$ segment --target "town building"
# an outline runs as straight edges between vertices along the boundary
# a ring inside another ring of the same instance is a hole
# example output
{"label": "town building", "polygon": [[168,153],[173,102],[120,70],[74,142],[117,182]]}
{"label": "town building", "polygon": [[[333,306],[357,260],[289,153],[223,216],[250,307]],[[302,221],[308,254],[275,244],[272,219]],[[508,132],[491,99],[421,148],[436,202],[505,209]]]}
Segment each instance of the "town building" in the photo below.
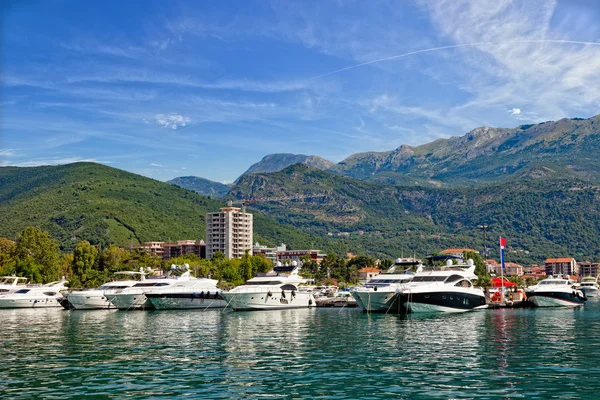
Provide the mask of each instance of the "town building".
{"label": "town building", "polygon": [[319,263],[321,263],[326,254],[321,253],[321,251],[316,249],[304,250],[288,250],[285,244],[281,244],[283,245],[277,247],[276,252],[277,261],[279,261],[284,264],[286,263],[290,263],[293,261],[301,261],[303,258],[308,257],[312,260],[314,260]]}
{"label": "town building", "polygon": [[364,267],[358,271],[359,275],[359,281],[363,284],[365,284],[370,280],[381,273],[381,270],[378,269],[373,267]]}
{"label": "town building", "polygon": [[523,275],[520,277],[523,279],[532,279],[537,280],[542,279],[546,277],[546,272],[545,267],[539,267],[536,263],[531,265],[523,268]]}
{"label": "town building", "polygon": [[473,249],[467,248],[449,248],[451,249],[446,249],[439,252],[443,255],[447,255],[462,258],[464,252],[472,252],[478,254],[479,254],[479,251]]}
{"label": "town building", "polygon": [[579,275],[582,277],[588,276],[597,277],[599,273],[599,269],[600,263],[594,262],[584,261],[586,262],[579,262],[577,263],[579,267]]}
{"label": "town building", "polygon": [[180,240],[174,243],[157,241],[147,242],[134,248],[143,250],[150,254],[156,255],[164,260],[169,260],[183,255],[194,254],[201,258],[206,258],[206,248],[204,240],[195,241],[197,240]]}
{"label": "town building", "polygon": [[579,275],[579,267],[574,258],[566,257],[561,258],[548,258],[545,262],[545,269],[546,275],[565,275],[574,276]]}
{"label": "town building", "polygon": [[485,260],[488,268],[488,271],[493,273],[497,276],[505,275],[506,276],[522,276],[524,272],[523,273],[523,268],[521,265],[511,262],[505,262],[505,267],[503,272],[502,269],[501,264],[492,259]]}
{"label": "town building", "polygon": [[249,213],[245,212],[245,208],[241,209],[237,207],[233,207],[230,201],[227,207],[221,208],[220,212],[206,214],[206,258],[212,259],[215,253],[219,252],[224,254],[228,258],[241,258],[247,250],[252,256],[253,244],[253,215]]}

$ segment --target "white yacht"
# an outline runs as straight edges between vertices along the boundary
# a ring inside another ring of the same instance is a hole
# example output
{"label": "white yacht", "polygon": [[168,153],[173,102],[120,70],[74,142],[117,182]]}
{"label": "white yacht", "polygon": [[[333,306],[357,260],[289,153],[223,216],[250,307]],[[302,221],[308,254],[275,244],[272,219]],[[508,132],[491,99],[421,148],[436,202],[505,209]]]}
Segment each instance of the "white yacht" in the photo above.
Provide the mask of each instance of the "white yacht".
{"label": "white yacht", "polygon": [[282,266],[279,262],[270,273],[261,274],[249,280],[244,284],[226,292],[222,292],[221,295],[226,301],[228,306],[237,311],[250,310],[259,310],[282,309],[315,307],[316,305],[312,290],[298,286],[307,282],[298,274],[300,269],[297,263],[294,261],[291,266]]}
{"label": "white yacht", "polygon": [[599,287],[596,277],[590,277],[586,277],[582,278],[579,288],[587,298],[594,297],[598,297]]}
{"label": "white yacht", "polygon": [[577,289],[574,281],[567,275],[554,277],[550,276],[535,285],[531,286],[525,289],[528,302],[537,307],[575,306],[579,306],[583,305],[587,298],[583,292]]}
{"label": "white yacht", "polygon": [[414,274],[410,268],[416,267],[418,273],[423,269],[420,260],[412,259],[403,259],[399,258],[395,260],[395,264],[384,273],[378,275],[371,279],[362,287],[357,288],[352,291],[352,295],[360,307],[366,312],[396,312],[401,305],[399,304],[400,297],[396,295],[404,284],[408,283],[414,278]]}
{"label": "white yacht", "polygon": [[61,307],[60,300],[63,296],[60,291],[66,288],[64,283],[68,282],[64,278],[60,281],[53,282],[43,285],[29,285],[12,292],[6,294],[0,295],[0,308],[24,308]]}
{"label": "white yacht", "polygon": [[415,274],[413,280],[401,287],[399,295],[402,305],[401,310],[407,313],[460,312],[488,308],[483,290],[473,285],[477,278],[474,272],[476,267],[470,258],[466,263],[453,264],[452,259],[448,259],[445,267],[428,269]]}
{"label": "white yacht", "polygon": [[166,276],[154,277],[149,277],[143,281],[139,282],[128,288],[123,289],[117,293],[106,293],[106,297],[114,306],[120,310],[150,310],[155,308],[152,302],[146,297],[145,293],[151,289],[171,286],[179,282],[196,279],[192,277],[187,264],[185,264],[183,273],[179,276],[175,274],[179,269],[174,266],[171,267],[171,271]]}
{"label": "white yacht", "polygon": [[8,293],[13,292],[24,287],[27,281],[27,278],[14,276],[2,276],[0,279],[0,295]]}
{"label": "white yacht", "polygon": [[108,282],[96,288],[80,291],[71,291],[64,296],[68,302],[69,309],[104,309],[117,308],[108,300],[107,295],[119,293],[124,289],[131,287],[145,279],[145,273],[141,271],[140,272],[128,271],[121,271],[114,274],[116,278],[114,281]]}
{"label": "white yacht", "polygon": [[220,295],[221,290],[217,286],[218,280],[202,278],[183,281],[179,281],[169,286],[148,289],[145,294],[152,304],[157,309],[189,309],[200,308],[204,309],[213,308],[224,308],[226,303]]}

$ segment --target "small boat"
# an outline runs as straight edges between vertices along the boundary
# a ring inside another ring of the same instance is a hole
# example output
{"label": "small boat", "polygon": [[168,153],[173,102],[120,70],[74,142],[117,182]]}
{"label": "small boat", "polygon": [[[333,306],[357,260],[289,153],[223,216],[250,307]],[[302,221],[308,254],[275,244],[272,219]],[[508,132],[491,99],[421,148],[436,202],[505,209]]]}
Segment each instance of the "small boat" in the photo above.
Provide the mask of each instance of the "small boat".
{"label": "small boat", "polygon": [[227,304],[220,295],[220,290],[217,286],[218,280],[212,279],[200,278],[175,283],[170,286],[155,288],[151,288],[144,293],[156,309],[193,309],[200,308],[204,309],[213,308],[224,308]]}
{"label": "small boat", "polygon": [[590,277],[586,277],[582,278],[579,288],[587,298],[594,297],[598,297],[599,287],[596,277]]}
{"label": "small boat", "polygon": [[7,294],[0,295],[0,308],[36,308],[57,307],[61,307],[60,300],[64,297],[60,291],[66,288],[65,286],[66,280],[62,279],[61,281],[52,282],[44,285],[29,285]]}
{"label": "small boat", "polygon": [[[397,312],[400,305],[400,297],[396,295],[404,284],[409,283],[415,276],[410,267],[416,267],[418,272],[422,271],[422,266],[419,260],[409,259],[396,259],[394,265],[384,273],[376,276],[370,280],[362,287],[357,288],[352,291],[352,295],[360,307],[366,312]],[[395,272],[398,270],[402,272]]]}
{"label": "small boat", "polygon": [[536,285],[526,288],[525,292],[527,296],[527,300],[534,306],[538,307],[575,306],[582,306],[587,299],[584,293],[576,287],[575,282],[570,277],[565,275],[556,277],[550,276],[540,282]]}
{"label": "small boat", "polygon": [[0,276],[0,295],[16,291],[21,288],[25,287],[26,281],[27,283],[27,278],[14,276]]}
{"label": "small boat", "polygon": [[94,309],[106,309],[115,308],[108,299],[107,295],[115,294],[120,292],[124,289],[131,287],[144,280],[145,272],[125,271],[121,271],[114,274],[117,278],[114,281],[108,282],[96,288],[80,291],[71,291],[65,295],[67,303],[64,307],[70,309],[83,309],[87,310]]}
{"label": "small boat", "polygon": [[476,267],[471,259],[464,263],[453,264],[452,259],[447,259],[445,267],[426,269],[417,273],[411,281],[400,288],[398,295],[402,306],[398,308],[401,312],[412,313],[455,312],[462,312],[487,308],[486,298],[482,289],[473,285],[477,278],[474,272]]}
{"label": "small boat", "polygon": [[228,306],[236,311],[302,308],[315,307],[316,305],[312,290],[306,289],[299,286],[300,285],[306,283],[306,279],[302,278],[299,274],[300,267],[296,261],[293,261],[291,266],[284,266],[279,262],[271,272],[259,275],[247,281],[242,285],[221,293],[221,295],[226,301]]}

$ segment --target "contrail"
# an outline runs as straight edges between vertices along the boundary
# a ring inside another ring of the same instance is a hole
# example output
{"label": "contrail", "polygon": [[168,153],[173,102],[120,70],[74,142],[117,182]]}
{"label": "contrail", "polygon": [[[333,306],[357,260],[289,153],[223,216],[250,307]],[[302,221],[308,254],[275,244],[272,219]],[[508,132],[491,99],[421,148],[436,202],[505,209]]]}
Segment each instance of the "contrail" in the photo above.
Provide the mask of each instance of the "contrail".
{"label": "contrail", "polygon": [[575,44],[600,46],[600,42],[575,41],[571,40],[535,39],[529,40],[522,40],[506,42],[478,42],[465,44],[451,45],[418,50],[388,57],[361,63],[353,65],[313,77],[306,81],[309,82],[328,76],[352,69],[367,65],[375,64],[380,62],[392,60],[401,58],[417,54],[464,47],[470,47],[484,45],[501,45],[523,43],[552,43]]}

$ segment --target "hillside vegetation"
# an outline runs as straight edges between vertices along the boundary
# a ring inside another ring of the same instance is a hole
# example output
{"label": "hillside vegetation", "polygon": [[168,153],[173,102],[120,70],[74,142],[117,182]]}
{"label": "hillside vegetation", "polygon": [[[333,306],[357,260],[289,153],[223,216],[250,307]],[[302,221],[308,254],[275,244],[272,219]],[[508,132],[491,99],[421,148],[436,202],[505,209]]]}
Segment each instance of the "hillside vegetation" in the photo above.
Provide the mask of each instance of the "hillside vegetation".
{"label": "hillside vegetation", "polygon": [[[15,167],[0,167],[0,235],[14,240],[18,233],[28,226],[34,226],[45,230],[58,240],[63,250],[70,250],[82,240],[105,247],[112,244],[126,247],[147,241],[164,241],[182,239],[205,239],[205,214],[219,209],[225,204],[175,186],[110,167],[93,163],[76,163],[65,165],[21,168]],[[269,218],[255,214],[255,241],[273,245],[280,240],[292,245],[325,245],[326,239],[314,238],[291,227],[281,226]]]}

